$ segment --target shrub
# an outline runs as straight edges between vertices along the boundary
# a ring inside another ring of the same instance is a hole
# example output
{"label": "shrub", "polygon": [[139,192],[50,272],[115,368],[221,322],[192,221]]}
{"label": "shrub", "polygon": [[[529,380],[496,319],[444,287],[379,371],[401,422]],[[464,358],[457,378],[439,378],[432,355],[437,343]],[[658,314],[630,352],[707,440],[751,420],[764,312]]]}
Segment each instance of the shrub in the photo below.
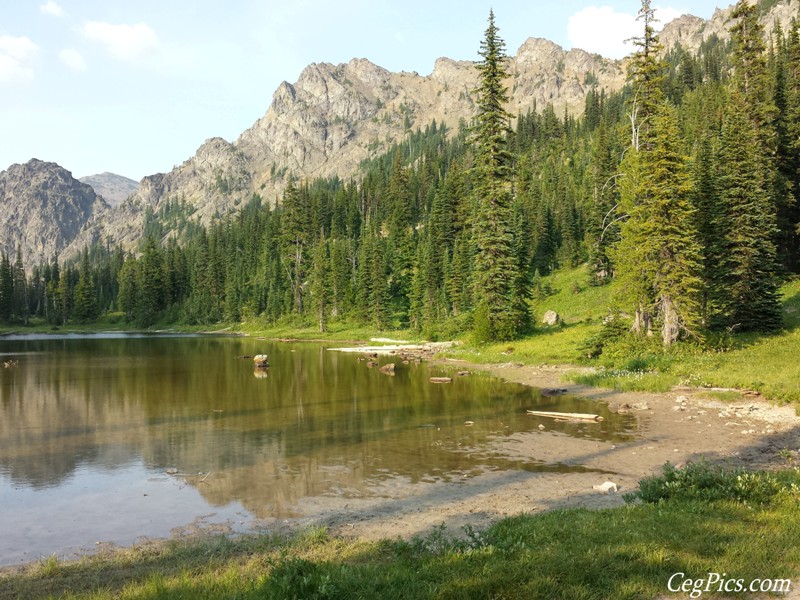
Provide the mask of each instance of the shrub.
{"label": "shrub", "polygon": [[728,500],[746,503],[763,504],[768,502],[787,486],[770,473],[761,472],[753,473],[738,469],[727,470],[703,461],[696,463],[690,463],[680,470],[667,462],[663,468],[663,475],[642,479],[639,483],[639,490],[625,495],[625,500],[629,503],[638,499],[649,504],[676,499],[709,501]]}

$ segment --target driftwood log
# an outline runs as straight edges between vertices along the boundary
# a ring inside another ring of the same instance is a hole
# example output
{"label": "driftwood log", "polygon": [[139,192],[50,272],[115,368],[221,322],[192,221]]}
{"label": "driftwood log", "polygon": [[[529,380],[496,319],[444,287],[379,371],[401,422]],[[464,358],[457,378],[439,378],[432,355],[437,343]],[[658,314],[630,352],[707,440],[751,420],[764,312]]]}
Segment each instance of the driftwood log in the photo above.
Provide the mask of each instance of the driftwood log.
{"label": "driftwood log", "polygon": [[582,413],[572,413],[548,411],[527,410],[527,414],[536,416],[546,417],[563,420],[573,420],[588,421],[601,422],[604,420],[602,416],[594,414]]}

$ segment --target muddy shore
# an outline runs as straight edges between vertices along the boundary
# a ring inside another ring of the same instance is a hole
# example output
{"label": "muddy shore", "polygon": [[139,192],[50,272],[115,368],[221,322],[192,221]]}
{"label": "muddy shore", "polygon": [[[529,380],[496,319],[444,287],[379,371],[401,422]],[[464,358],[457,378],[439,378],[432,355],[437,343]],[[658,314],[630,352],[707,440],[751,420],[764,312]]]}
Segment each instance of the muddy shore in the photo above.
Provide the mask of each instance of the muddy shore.
{"label": "muddy shore", "polygon": [[[637,427],[631,442],[602,442],[565,436],[542,435],[537,431],[493,439],[483,451],[514,459],[533,457],[555,465],[584,465],[586,472],[491,471],[449,482],[413,483],[393,481],[375,489],[372,498],[310,498],[297,508],[305,517],[280,524],[291,528],[308,525],[326,525],[335,535],[371,539],[407,537],[425,534],[443,525],[448,533],[459,535],[467,525],[479,529],[504,516],[570,507],[604,508],[624,505],[623,493],[635,489],[640,478],[660,473],[665,462],[680,465],[704,459],[729,465],[758,469],[780,468],[800,459],[800,420],[793,407],[777,407],[757,397],[727,404],[703,398],[703,390],[678,390],[666,393],[618,392],[565,383],[563,375],[575,367],[559,366],[481,365],[444,359],[440,363],[472,371],[482,370],[509,381],[544,388],[554,388],[608,405],[613,411],[632,412],[637,418]],[[619,493],[603,493],[594,488],[608,481],[615,483]]]}

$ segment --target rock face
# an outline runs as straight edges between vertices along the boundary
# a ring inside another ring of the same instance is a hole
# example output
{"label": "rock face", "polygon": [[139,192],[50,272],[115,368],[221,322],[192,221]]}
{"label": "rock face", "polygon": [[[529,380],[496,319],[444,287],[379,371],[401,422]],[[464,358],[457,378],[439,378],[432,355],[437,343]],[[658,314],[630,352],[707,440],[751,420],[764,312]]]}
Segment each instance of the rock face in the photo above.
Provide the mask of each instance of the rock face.
{"label": "rock face", "polygon": [[[665,49],[669,49],[680,43],[683,48],[691,52],[697,52],[703,41],[715,35],[724,41],[730,39],[731,16],[733,6],[716,9],[712,17],[707,21],[691,15],[684,15],[666,24],[658,36]],[[760,21],[766,33],[769,38],[777,27],[788,27],[792,18],[797,18],[799,8],[797,0],[779,0],[770,7],[767,13],[760,16]],[[757,0],[749,0],[750,4],[756,4]]]}
{"label": "rock face", "polygon": [[27,268],[48,261],[54,256],[60,254],[82,229],[93,222],[100,213],[109,210],[108,204],[89,186],[72,177],[71,173],[56,164],[33,159],[23,165],[15,164],[0,173],[0,250],[8,254],[13,260],[17,247],[21,247],[23,263]]}
{"label": "rock face", "polygon": [[[232,144],[218,138],[208,140],[191,158],[168,173],[144,177],[137,192],[95,224],[88,227],[68,250],[73,253],[94,239],[110,239],[132,249],[141,234],[147,209],[157,212],[167,202],[184,201],[193,217],[206,224],[217,217],[233,213],[256,192],[270,205],[278,201],[290,175],[302,179],[337,175],[347,179],[357,173],[360,162],[400,142],[410,130],[429,125],[433,120],[454,129],[474,115],[474,91],[478,77],[473,62],[439,58],[429,76],[406,72],[392,73],[364,59],[354,59],[345,64],[314,63],[305,68],[295,84],[282,83],[275,92],[268,112]],[[582,110],[586,94],[592,86],[609,91],[618,90],[626,81],[622,64],[578,49],[567,51],[547,40],[531,38],[521,46],[516,56],[509,58],[509,88],[512,92],[511,113],[525,112],[551,104],[560,113],[567,109],[576,114]]]}
{"label": "rock face", "polygon": [[112,173],[105,172],[105,173],[78,178],[81,182],[91,186],[97,195],[102,196],[105,201],[112,207],[118,206],[137,190],[140,185],[135,181],[123,176]]}
{"label": "rock face", "polygon": [[[183,214],[204,224],[234,212],[256,193],[269,205],[278,201],[290,175],[302,179],[337,175],[343,178],[357,177],[359,164],[402,140],[410,130],[429,125],[433,120],[452,129],[473,117],[477,73],[472,62],[439,58],[429,76],[406,72],[392,73],[364,59],[354,59],[345,64],[314,63],[305,68],[296,83],[283,82],[275,92],[267,113],[232,143],[215,137],[206,141],[191,158],[168,173],[144,177],[137,191],[114,209],[102,211],[94,221],[88,221],[80,233],[64,251],[65,256],[100,238],[132,249],[141,236],[147,214],[181,202]],[[617,91],[625,84],[625,61],[612,61],[576,48],[568,51],[549,41],[531,37],[508,60],[510,101],[508,109],[513,115],[552,104],[557,114],[582,112],[586,95],[591,89]],[[665,26],[660,38],[667,49],[678,44],[695,51],[710,34],[728,38],[730,9],[718,10],[709,21],[686,15]],[[786,25],[798,11],[798,0],[778,0],[761,19],[769,31],[778,20]]]}

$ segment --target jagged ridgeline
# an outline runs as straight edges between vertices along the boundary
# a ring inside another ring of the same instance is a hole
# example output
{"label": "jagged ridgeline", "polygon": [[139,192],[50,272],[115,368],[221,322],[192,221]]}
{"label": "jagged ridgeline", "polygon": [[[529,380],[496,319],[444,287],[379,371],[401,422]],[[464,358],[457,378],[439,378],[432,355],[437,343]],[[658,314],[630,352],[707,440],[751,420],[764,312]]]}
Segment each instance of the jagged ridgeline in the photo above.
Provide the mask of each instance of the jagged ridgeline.
{"label": "jagged ridgeline", "polygon": [[[190,324],[259,319],[270,324],[283,320],[326,327],[332,320],[383,328],[414,327],[432,337],[454,335],[472,328],[476,297],[476,218],[480,215],[474,130],[465,118],[459,126],[435,121],[423,125],[408,118],[405,137],[375,158],[364,159],[350,177],[299,178],[290,170],[265,168],[262,179],[286,182],[278,205],[258,192],[204,225],[190,202],[178,194],[145,211],[143,239],[136,253],[103,244],[86,249],[79,260],[61,265],[54,261],[33,268],[21,295],[12,260],[5,260],[0,279],[12,283],[0,317],[6,321],[34,316],[55,323],[90,321],[110,313],[140,326],[173,322]],[[730,327],[735,320],[759,329],[759,321],[728,302],[722,288],[734,269],[718,259],[747,246],[726,233],[764,228],[774,249],[764,248],[763,258],[772,273],[800,271],[798,191],[800,168],[800,44],[795,24],[784,31],[777,28],[755,61],[727,38],[713,35],[673,46],[664,56],[657,85],[675,118],[666,143],[675,162],[687,158],[686,208],[699,249],[701,327]],[[509,151],[509,221],[504,227],[513,255],[513,275],[534,309],[541,278],[556,269],[586,264],[587,283],[603,286],[616,278],[625,228],[637,199],[623,183],[631,178],[632,120],[638,89],[636,81],[616,92],[606,90],[587,72],[582,80],[587,89],[582,112],[544,104],[514,115],[503,142]],[[728,209],[742,196],[735,188],[730,165],[739,160],[731,127],[742,115],[731,113],[743,69],[760,81],[759,91],[748,96],[748,113],[760,117],[755,164],[741,162],[753,175],[747,184],[760,193],[760,206],[772,212],[750,221]],[[231,195],[240,183],[220,176],[213,193]],[[659,165],[655,154],[640,164]],[[745,290],[741,302],[758,297]]]}

